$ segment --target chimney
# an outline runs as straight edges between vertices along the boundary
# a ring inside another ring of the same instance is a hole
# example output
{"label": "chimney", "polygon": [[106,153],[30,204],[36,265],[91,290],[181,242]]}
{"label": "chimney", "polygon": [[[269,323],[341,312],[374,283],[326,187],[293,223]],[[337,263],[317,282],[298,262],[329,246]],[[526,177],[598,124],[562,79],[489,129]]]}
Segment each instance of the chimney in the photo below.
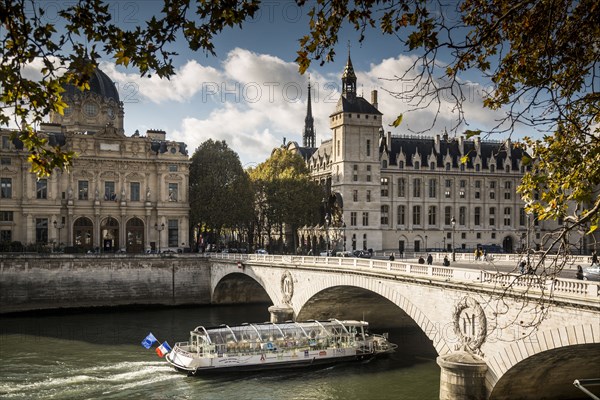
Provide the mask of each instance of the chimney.
{"label": "chimney", "polygon": [[434,149],[437,154],[441,153],[440,152],[440,144],[441,144],[440,140],[440,136],[441,135],[437,134],[434,139]]}
{"label": "chimney", "polygon": [[151,139],[153,140],[164,141],[166,138],[166,133],[164,130],[156,129],[150,129],[146,131],[146,136]]}
{"label": "chimney", "polygon": [[392,152],[391,151],[392,146],[391,131],[388,131],[387,134],[387,143],[388,151]]}
{"label": "chimney", "polygon": [[372,90],[371,93],[371,103],[377,110],[378,106],[377,91],[378,90]]}

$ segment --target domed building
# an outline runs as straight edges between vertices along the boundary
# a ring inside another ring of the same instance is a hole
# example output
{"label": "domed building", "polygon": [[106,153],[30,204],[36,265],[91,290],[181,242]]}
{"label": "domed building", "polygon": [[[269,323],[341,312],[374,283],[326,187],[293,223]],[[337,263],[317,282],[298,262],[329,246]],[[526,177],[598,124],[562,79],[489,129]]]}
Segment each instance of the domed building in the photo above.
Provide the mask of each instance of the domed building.
{"label": "domed building", "polygon": [[57,124],[64,125],[69,132],[82,132],[95,133],[98,129],[108,125],[113,125],[122,135],[124,132],[123,128],[124,118],[124,109],[123,104],[120,100],[118,91],[116,85],[112,81],[104,72],[97,68],[94,72],[89,81],[90,90],[83,92],[73,85],[67,85],[63,94],[63,99],[65,99],[69,107],[64,110],[64,116],[53,112],[50,116],[50,122]]}
{"label": "domed building", "polygon": [[63,248],[68,252],[93,251],[138,253],[170,249],[177,250],[188,247],[189,217],[188,183],[190,163],[185,143],[167,140],[166,131],[149,129],[144,135],[136,131],[128,137],[124,130],[124,106],[116,86],[104,72],[97,68],[90,80],[90,89],[83,92],[73,86],[66,86],[63,97],[68,106],[63,115],[52,113],[47,123],[41,124],[39,134],[47,138],[50,145],[58,145],[77,154],[72,169],[63,171],[57,170],[48,179],[39,179],[31,173],[27,158],[28,154],[21,143],[10,139],[11,131],[0,131],[0,251],[16,247],[16,241],[24,246],[37,245],[53,250]]}

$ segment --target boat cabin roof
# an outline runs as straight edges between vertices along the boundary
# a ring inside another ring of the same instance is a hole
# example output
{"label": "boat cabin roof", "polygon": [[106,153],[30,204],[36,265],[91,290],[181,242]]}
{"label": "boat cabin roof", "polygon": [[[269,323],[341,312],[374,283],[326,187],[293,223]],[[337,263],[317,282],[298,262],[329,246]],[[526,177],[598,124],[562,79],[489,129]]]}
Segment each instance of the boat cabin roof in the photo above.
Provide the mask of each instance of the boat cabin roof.
{"label": "boat cabin roof", "polygon": [[281,340],[307,340],[331,337],[336,337],[360,333],[362,329],[368,327],[368,322],[353,320],[346,320],[340,321],[336,319],[324,321],[317,321],[274,323],[244,324],[237,326],[222,325],[217,327],[206,328],[202,326],[196,327],[191,333],[192,336],[197,336],[212,344],[221,344],[233,342],[253,342],[257,343],[270,342]]}

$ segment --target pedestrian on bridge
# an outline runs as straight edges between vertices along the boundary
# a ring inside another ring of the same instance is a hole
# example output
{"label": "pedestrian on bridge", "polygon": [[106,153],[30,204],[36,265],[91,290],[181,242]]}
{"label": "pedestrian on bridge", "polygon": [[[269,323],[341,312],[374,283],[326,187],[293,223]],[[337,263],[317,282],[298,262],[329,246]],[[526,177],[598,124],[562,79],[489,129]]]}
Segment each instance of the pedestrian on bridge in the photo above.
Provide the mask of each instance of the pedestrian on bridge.
{"label": "pedestrian on bridge", "polygon": [[432,265],[433,259],[432,255],[430,254],[428,254],[427,259],[427,263],[428,265]]}

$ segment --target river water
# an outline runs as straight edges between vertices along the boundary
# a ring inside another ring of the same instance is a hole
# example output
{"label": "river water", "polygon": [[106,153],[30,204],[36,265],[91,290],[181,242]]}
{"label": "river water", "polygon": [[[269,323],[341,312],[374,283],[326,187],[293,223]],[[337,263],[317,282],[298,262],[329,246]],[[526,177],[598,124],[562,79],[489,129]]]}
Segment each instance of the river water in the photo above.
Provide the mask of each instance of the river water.
{"label": "river water", "polygon": [[244,322],[261,322],[269,319],[266,305],[238,306],[215,306],[176,308],[147,307],[135,310],[110,309],[53,314],[6,316],[0,317],[0,399],[117,399],[288,400],[336,400],[361,399],[384,400],[439,399],[439,369],[430,348],[420,340],[408,340],[405,332],[390,330],[390,341],[400,344],[399,350],[388,358],[376,359],[368,363],[353,363],[318,369],[306,369],[291,371],[274,371],[210,377],[191,377],[175,372],[154,351],[143,348],[139,342],[151,331],[160,341],[167,340],[171,345],[178,341],[188,341],[188,332],[198,325],[212,326],[224,323],[232,325]]}

